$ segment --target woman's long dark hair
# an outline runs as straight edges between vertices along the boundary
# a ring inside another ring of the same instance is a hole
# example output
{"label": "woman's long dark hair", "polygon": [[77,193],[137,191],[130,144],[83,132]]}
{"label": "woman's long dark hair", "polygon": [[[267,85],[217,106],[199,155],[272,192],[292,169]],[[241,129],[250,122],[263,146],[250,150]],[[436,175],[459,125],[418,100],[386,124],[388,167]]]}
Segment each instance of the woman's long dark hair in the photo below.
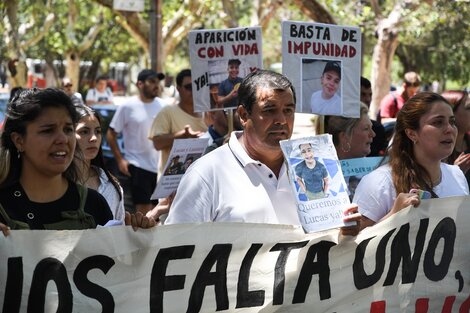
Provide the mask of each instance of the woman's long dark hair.
{"label": "woman's long dark hair", "polygon": [[[108,178],[111,183],[112,183],[116,190],[119,195],[119,199],[122,200],[122,196],[119,182],[115,176],[108,170],[104,161],[103,153],[101,144],[100,144],[98,152],[95,158],[92,159],[90,163],[92,165],[102,169]],[[102,124],[102,120],[100,115],[95,111],[91,108],[83,104],[75,104],[75,108],[80,120],[85,117],[93,116],[96,117],[100,125]],[[78,141],[77,144],[78,146]]]}
{"label": "woman's long dark hair", "polygon": [[419,121],[422,116],[431,110],[432,106],[437,102],[441,102],[448,103],[444,97],[432,92],[420,92],[408,100],[398,113],[392,145],[390,151],[390,159],[389,163],[392,171],[392,178],[397,194],[401,192],[408,193],[410,189],[415,188],[429,191],[435,197],[433,190],[434,186],[429,173],[421,164],[419,164],[414,153],[412,140],[408,137],[405,131],[407,129],[418,130],[420,127]]}
{"label": "woman's long dark hair", "polygon": [[[0,154],[0,187],[7,186],[17,182],[21,174],[22,166],[21,159],[17,157],[18,151],[11,138],[11,134],[15,132],[21,135],[26,135],[27,125],[36,120],[46,108],[64,108],[68,113],[75,127],[78,120],[78,116],[71,100],[62,90],[55,88],[40,89],[34,88],[32,89],[19,89],[9,102],[7,108],[6,117],[1,135]],[[79,171],[74,161],[70,165],[62,175],[70,181],[76,182],[79,177]]]}

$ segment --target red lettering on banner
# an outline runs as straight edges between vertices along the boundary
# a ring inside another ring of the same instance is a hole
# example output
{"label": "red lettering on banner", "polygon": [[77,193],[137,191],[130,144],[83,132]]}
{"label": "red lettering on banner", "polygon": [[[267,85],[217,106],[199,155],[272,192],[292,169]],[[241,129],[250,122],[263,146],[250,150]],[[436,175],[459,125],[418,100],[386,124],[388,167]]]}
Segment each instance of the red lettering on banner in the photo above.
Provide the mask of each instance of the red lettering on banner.
{"label": "red lettering on banner", "polygon": [[370,313],[385,313],[386,306],[386,302],[384,301],[376,301],[371,303]]}
{"label": "red lettering on banner", "polygon": [[429,304],[429,299],[427,298],[419,298],[421,299],[417,299],[415,305],[415,312],[418,313],[426,313],[428,312]]}
{"label": "red lettering on banner", "polygon": [[446,297],[444,305],[442,309],[442,313],[451,313],[453,305],[455,301],[456,297],[454,296],[450,296]]}
{"label": "red lettering on banner", "polygon": [[460,313],[466,313],[470,312],[470,294],[469,296],[460,307],[459,312]]}

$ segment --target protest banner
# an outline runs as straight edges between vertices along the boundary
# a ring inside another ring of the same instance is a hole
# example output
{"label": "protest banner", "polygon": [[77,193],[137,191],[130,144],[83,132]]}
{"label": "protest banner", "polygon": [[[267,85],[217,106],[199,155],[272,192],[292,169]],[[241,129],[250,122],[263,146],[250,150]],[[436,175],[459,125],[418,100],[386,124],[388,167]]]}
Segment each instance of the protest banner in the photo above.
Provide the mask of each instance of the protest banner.
{"label": "protest banner", "polygon": [[337,154],[330,134],[324,134],[322,135],[312,136],[280,141],[281,148],[283,152],[289,176],[289,181],[292,188],[292,192],[296,195],[296,199],[299,217],[302,226],[307,233],[314,232],[337,227],[345,226],[343,219],[344,215],[343,213],[350,204],[345,178],[343,176]]}
{"label": "protest banner", "polygon": [[180,181],[187,168],[193,164],[196,160],[202,156],[208,144],[209,138],[190,138],[186,139],[174,139],[172,147],[168,159],[163,172],[159,179],[158,183],[151,197],[152,200],[155,199],[168,197],[172,193],[176,191]]}
{"label": "protest banner", "polygon": [[284,21],[282,25],[282,52],[283,74],[290,78],[296,88],[297,102],[297,111],[303,113],[313,113],[321,115],[339,115],[349,117],[359,117],[360,80],[361,66],[361,29],[357,27],[304,22]]}
{"label": "protest banner", "polygon": [[468,196],[425,200],[419,208],[407,208],[381,223],[364,230],[356,237],[340,237],[337,230],[305,235],[300,227],[281,225],[226,223],[187,224],[163,226],[135,232],[129,227],[120,226],[80,231],[13,231],[9,237],[0,236],[0,308],[7,313],[28,312],[262,312],[374,313],[399,312],[432,313],[470,312],[470,227],[470,200]]}
{"label": "protest banner", "polygon": [[[242,78],[251,72],[262,67],[262,36],[260,27],[249,27],[245,28],[235,28],[219,30],[194,30],[189,33],[190,62],[192,71],[194,108],[195,112],[202,112],[232,108],[236,108],[236,91]],[[219,88],[223,87],[224,96],[233,91],[234,98],[230,97],[222,103],[219,99]],[[233,63],[234,71],[230,74],[229,67]],[[233,74],[233,78],[229,77]]]}

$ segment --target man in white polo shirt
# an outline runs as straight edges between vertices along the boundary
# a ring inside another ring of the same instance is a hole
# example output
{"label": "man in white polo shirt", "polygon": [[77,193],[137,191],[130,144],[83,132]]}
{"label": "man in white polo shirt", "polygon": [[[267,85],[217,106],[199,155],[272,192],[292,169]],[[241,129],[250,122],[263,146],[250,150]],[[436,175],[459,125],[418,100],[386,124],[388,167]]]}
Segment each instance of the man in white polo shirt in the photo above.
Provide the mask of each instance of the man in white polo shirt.
{"label": "man in white polo shirt", "polygon": [[[257,70],[244,79],[238,91],[239,99],[238,112],[244,131],[232,133],[229,143],[198,159],[182,178],[165,224],[219,221],[224,222],[244,222],[300,225],[296,205],[296,199],[289,186],[289,180],[282,151],[279,144],[280,140],[289,139],[293,131],[296,101],[294,88],[289,80],[284,76],[275,72],[264,70]],[[343,228],[343,234],[357,234],[358,227]]]}

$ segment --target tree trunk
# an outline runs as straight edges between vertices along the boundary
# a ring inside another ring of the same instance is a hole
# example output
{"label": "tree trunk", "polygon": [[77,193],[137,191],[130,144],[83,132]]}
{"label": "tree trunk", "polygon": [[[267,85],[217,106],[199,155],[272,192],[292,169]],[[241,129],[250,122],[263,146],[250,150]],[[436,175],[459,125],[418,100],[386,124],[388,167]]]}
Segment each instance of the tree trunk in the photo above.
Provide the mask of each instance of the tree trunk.
{"label": "tree trunk", "polygon": [[[376,35],[378,39],[373,51],[371,81],[373,94],[370,109],[370,116],[374,119],[379,109],[380,102],[385,95],[389,92],[391,80],[391,68],[394,55],[399,42],[398,37],[399,27],[409,12],[414,10],[420,5],[419,1],[399,0],[386,18],[382,18],[379,6],[377,1],[371,1],[374,11],[378,21],[376,31]],[[427,0],[423,2],[432,2],[431,0]]]}
{"label": "tree trunk", "polygon": [[66,76],[72,81],[73,87],[72,87],[75,93],[78,89],[79,88],[80,74],[80,55],[77,51],[71,50],[70,50],[65,53],[66,61],[65,77]]}
{"label": "tree trunk", "polygon": [[17,87],[26,87],[27,85],[27,75],[28,71],[26,62],[25,62],[24,58],[20,57],[15,59],[18,60],[14,62],[15,58],[9,61],[9,68],[8,83],[10,87],[10,88]]}
{"label": "tree trunk", "polygon": [[311,19],[316,22],[324,23],[329,24],[336,24],[334,19],[330,13],[320,4],[314,0],[294,0],[294,3],[299,6],[302,12],[308,16]]}
{"label": "tree trunk", "polygon": [[373,50],[372,63],[372,74],[371,78],[372,86],[372,95],[373,95],[370,108],[370,116],[375,117],[379,109],[380,101],[390,90],[391,78],[390,74],[392,69],[391,69],[394,53],[399,43],[396,28],[385,27],[379,24],[377,32],[378,36],[378,40]]}

